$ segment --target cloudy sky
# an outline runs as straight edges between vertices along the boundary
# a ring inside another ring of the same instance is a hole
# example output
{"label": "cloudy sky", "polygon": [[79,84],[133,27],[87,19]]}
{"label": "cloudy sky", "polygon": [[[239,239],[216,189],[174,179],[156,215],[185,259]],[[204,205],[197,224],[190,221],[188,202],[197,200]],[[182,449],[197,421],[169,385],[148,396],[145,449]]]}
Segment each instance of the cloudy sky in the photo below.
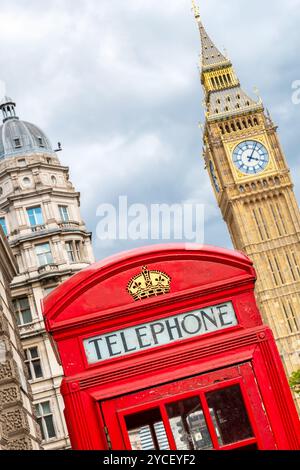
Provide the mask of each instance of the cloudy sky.
{"label": "cloudy sky", "polygon": [[[192,201],[205,204],[205,243],[231,247],[226,226],[217,207],[201,157],[202,142],[198,122],[203,121],[202,94],[197,66],[200,49],[199,34],[191,12],[191,0],[47,0],[0,0],[0,79],[6,83],[7,93],[17,101],[17,111],[21,118],[35,123],[44,129],[54,144],[60,140],[65,150],[59,155],[63,164],[70,166],[71,179],[81,194],[82,213],[89,229],[94,232],[94,247],[97,260],[118,251],[150,243],[127,241],[102,242],[96,238],[97,208],[102,203],[117,204],[119,195],[127,195],[129,203],[181,203]],[[300,106],[292,103],[292,83],[300,77],[299,62],[300,40],[300,0],[251,0],[199,0],[204,24],[220,49],[226,49],[246,90],[251,93],[256,85],[279,128],[282,143],[294,176],[298,198],[300,194],[299,158],[300,138],[299,128]]]}

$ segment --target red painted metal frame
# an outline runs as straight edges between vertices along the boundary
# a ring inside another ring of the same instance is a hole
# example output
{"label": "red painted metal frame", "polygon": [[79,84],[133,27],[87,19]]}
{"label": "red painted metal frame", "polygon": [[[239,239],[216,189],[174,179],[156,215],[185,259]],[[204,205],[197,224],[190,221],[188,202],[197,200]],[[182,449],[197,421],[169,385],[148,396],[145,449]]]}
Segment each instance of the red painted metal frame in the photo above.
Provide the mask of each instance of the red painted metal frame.
{"label": "red painted metal frame", "polygon": [[[259,441],[259,448],[299,449],[299,421],[281,361],[270,329],[263,324],[255,302],[254,289],[256,275],[250,260],[241,253],[207,246],[178,244],[151,247],[124,253],[95,264],[72,277],[49,295],[44,302],[45,323],[56,344],[65,375],[62,385],[62,392],[66,406],[65,413],[73,449],[107,449],[109,445],[105,430],[106,422],[100,404],[108,399],[112,403],[119,397],[138,393],[142,390],[157,389],[166,383],[171,387],[177,382],[190,377],[213,377],[217,370],[228,370],[246,362],[251,363],[251,377],[257,384],[261,405],[265,409],[267,424],[263,417],[252,416],[251,401],[254,393],[251,387],[244,390],[245,400],[257,435],[270,436]],[[238,326],[228,329],[115,358],[101,363],[88,364],[83,347],[84,339],[204,307],[223,303],[232,301],[238,320]],[[172,278],[170,294],[135,302],[126,290],[128,281],[145,265],[150,269],[165,271]],[[115,413],[116,426],[121,426]]]}
{"label": "red painted metal frame", "polygon": [[[244,447],[251,444],[257,444],[259,449],[265,449],[272,450],[277,449],[271,428],[262,408],[262,401],[254,377],[253,371],[249,363],[228,369],[224,369],[216,373],[211,373],[200,377],[187,379],[177,384],[178,389],[188,389],[177,392],[168,384],[157,388],[156,390],[150,389],[133,395],[129,395],[119,399],[104,401],[101,406],[103,411],[114,448],[120,450],[131,449],[125,422],[125,417],[148,409],[159,408],[164,422],[171,450],[176,450],[176,445],[169,425],[164,406],[175,401],[197,396],[200,400],[206,421],[215,450],[226,450]],[[235,384],[239,384],[247,412],[255,437],[246,439],[229,445],[220,445],[215,430],[209,411],[205,395],[209,392],[229,387]],[[219,379],[223,375],[228,376],[231,372],[236,372],[235,377]],[[199,382],[209,379],[209,384],[202,386]],[[249,388],[252,393],[252,403],[249,397]],[[155,392],[159,392],[160,397],[155,397]],[[214,383],[217,379],[219,383]]]}

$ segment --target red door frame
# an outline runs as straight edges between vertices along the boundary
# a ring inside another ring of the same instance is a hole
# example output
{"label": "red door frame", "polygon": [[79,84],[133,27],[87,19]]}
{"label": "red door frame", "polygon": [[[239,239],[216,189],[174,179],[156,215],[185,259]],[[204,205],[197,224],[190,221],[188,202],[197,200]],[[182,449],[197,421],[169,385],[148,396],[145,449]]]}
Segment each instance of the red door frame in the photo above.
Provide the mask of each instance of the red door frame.
{"label": "red door frame", "polygon": [[[262,407],[262,400],[250,362],[219,370],[216,372],[188,378],[143,391],[100,402],[104,421],[107,427],[114,450],[130,450],[131,446],[125,422],[125,417],[148,409],[159,408],[166,431],[171,450],[176,450],[176,446],[165,408],[165,404],[194,396],[198,396],[202,405],[203,412],[213,445],[215,450],[232,450],[256,443],[259,449],[270,450],[277,449],[270,424]],[[239,383],[247,414],[255,437],[226,445],[220,445],[216,434],[214,425],[210,414],[205,395],[211,391],[223,389]],[[175,391],[176,387],[183,391],[179,393]],[[160,397],[150,396],[154,393],[160,395]],[[251,389],[251,397],[247,393]],[[261,424],[259,428],[256,423]],[[209,383],[206,382],[209,376]],[[218,379],[218,383],[213,382]]]}

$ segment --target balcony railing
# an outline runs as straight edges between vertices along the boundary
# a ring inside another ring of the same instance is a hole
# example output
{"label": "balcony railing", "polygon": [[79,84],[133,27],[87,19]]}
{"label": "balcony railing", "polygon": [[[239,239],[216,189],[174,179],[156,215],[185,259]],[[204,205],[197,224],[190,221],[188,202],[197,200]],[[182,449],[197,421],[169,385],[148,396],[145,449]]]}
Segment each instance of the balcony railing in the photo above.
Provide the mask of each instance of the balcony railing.
{"label": "balcony railing", "polygon": [[31,228],[32,232],[34,233],[46,230],[46,226],[44,223],[43,225],[39,225],[33,226]]}
{"label": "balcony railing", "polygon": [[41,274],[49,273],[60,270],[59,269],[59,266],[56,264],[49,264],[42,266],[38,268],[38,273]]}
{"label": "balcony railing", "polygon": [[60,221],[58,224],[60,228],[64,229],[68,228],[66,229],[78,228],[80,225],[80,223],[76,221]]}

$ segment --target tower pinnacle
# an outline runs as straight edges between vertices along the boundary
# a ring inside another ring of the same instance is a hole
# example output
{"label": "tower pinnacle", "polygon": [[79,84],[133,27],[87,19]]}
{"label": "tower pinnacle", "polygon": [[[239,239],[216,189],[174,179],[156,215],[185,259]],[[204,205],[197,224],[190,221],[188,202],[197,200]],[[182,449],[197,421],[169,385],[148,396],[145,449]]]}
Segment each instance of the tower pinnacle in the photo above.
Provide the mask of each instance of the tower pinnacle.
{"label": "tower pinnacle", "polygon": [[194,13],[195,18],[198,24],[200,35],[202,47],[202,62],[201,64],[203,69],[227,65],[227,67],[231,65],[230,61],[222,54],[210,38],[205,29],[201,20],[199,8],[195,0],[192,0],[192,9]]}
{"label": "tower pinnacle", "polygon": [[258,108],[263,108],[262,102],[256,102],[247,95],[243,90],[230,60],[223,55],[211,39],[205,29],[202,22],[196,0],[192,0],[192,7],[199,29],[202,49],[201,60],[201,81],[204,89],[207,112],[207,117],[211,119],[219,119],[225,116],[236,114]]}
{"label": "tower pinnacle", "polygon": [[198,6],[195,1],[196,0],[192,0],[192,9],[194,13],[195,17],[197,20],[200,19],[200,11]]}

